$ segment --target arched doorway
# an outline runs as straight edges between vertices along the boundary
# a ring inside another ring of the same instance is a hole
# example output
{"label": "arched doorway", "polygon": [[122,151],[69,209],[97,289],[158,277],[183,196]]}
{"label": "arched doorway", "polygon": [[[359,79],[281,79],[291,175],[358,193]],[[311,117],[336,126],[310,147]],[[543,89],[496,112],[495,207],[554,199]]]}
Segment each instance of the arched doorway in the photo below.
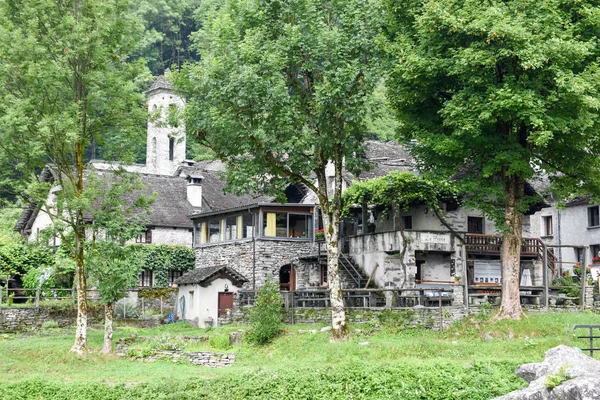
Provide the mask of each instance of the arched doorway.
{"label": "arched doorway", "polygon": [[285,266],[281,267],[279,275],[280,289],[282,291],[288,291],[296,289],[296,272],[294,268],[290,265]]}

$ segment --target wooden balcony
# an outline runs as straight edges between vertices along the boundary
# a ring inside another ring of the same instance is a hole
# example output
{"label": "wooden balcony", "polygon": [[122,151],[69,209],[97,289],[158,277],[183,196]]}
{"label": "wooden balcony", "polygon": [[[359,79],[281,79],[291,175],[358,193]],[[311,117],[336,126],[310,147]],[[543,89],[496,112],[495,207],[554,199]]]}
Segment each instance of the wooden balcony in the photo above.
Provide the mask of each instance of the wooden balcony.
{"label": "wooden balcony", "polygon": [[[495,255],[499,255],[501,250],[502,241],[502,237],[497,235],[473,234],[465,234],[465,244],[467,252],[472,254]],[[524,256],[533,257],[542,256],[543,248],[541,240],[537,238],[523,238],[523,243],[521,247],[521,255]]]}

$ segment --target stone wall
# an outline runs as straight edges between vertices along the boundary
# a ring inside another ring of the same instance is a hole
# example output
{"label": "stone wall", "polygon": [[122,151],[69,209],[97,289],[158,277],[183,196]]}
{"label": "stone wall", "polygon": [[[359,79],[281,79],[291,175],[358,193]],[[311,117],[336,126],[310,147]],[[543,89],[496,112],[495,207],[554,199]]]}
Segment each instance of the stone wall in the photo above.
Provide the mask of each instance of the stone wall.
{"label": "stone wall", "polygon": [[318,271],[318,266],[314,263],[301,260],[317,253],[317,246],[314,242],[294,240],[277,240],[257,239],[255,243],[255,269],[253,275],[253,240],[240,241],[229,243],[218,243],[200,246],[196,248],[196,268],[227,265],[245,276],[249,281],[244,285],[244,289],[252,289],[254,275],[256,279],[256,286],[261,287],[269,274],[274,281],[279,281],[279,274],[281,267],[292,264],[296,268],[297,289],[308,287],[317,276],[312,270]]}
{"label": "stone wall", "polygon": [[[465,317],[467,313],[464,307],[443,307],[441,311],[435,307],[417,307],[413,308],[392,309],[376,308],[346,309],[347,320],[354,324],[385,323],[385,321],[394,321],[392,323],[405,326],[409,328],[430,328],[438,331],[441,323],[444,329],[448,328],[451,324]],[[288,324],[331,324],[331,312],[330,308],[298,308],[284,312],[283,321]],[[218,322],[219,325],[237,324],[244,325],[248,323],[248,307],[243,307],[237,312],[232,313],[231,317],[227,318],[221,317]]]}
{"label": "stone wall", "polygon": [[[0,332],[19,332],[28,330],[41,328],[44,323],[51,321],[56,322],[59,327],[69,326],[75,323],[77,312],[75,307],[71,308],[33,307],[2,307],[0,310]],[[104,318],[102,307],[88,307],[88,324],[102,323]]]}
{"label": "stone wall", "polygon": [[[377,286],[387,288],[414,287],[417,268],[417,256],[422,263],[422,279],[429,279],[445,281],[451,281],[454,274],[466,276],[465,265],[465,256],[463,246],[449,232],[433,231],[405,231],[407,246],[403,261],[398,256],[404,244],[401,233],[397,231],[391,231],[349,237],[350,256],[361,268],[367,276],[373,275],[373,279]],[[406,266],[407,271],[405,275],[402,261]],[[407,276],[408,281],[404,282],[405,276]]]}
{"label": "stone wall", "polygon": [[192,228],[184,228],[180,227],[176,228],[172,227],[156,227],[152,229],[152,244],[162,244],[177,245],[192,246],[192,236],[193,238]]}
{"label": "stone wall", "polygon": [[[236,359],[236,353],[193,352],[186,352],[175,350],[156,350],[145,356],[135,358],[138,360],[145,361],[168,360],[174,362],[183,362],[210,367],[223,367],[232,365]],[[136,340],[134,337],[118,340],[116,354],[121,357],[130,357],[128,344]],[[200,338],[191,338],[192,340],[199,339],[206,339],[202,337]]]}

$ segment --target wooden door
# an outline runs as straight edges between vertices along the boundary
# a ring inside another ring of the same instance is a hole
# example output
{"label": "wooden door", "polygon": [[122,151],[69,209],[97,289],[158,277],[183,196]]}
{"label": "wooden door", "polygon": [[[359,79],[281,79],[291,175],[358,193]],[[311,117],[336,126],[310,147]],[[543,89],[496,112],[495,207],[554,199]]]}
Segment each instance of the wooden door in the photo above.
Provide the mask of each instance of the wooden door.
{"label": "wooden door", "polygon": [[219,317],[227,315],[227,309],[231,310],[233,307],[233,293],[231,292],[219,292],[218,295],[218,315]]}
{"label": "wooden door", "polygon": [[294,268],[288,265],[281,268],[280,273],[280,291],[286,291],[295,290],[296,286],[296,272]]}

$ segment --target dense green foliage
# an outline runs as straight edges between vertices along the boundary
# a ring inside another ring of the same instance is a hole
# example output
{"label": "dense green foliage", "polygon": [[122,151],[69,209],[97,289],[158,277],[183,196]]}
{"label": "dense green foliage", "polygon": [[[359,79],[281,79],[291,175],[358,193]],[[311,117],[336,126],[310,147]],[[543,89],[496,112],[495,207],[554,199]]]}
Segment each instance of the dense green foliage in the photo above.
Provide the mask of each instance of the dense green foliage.
{"label": "dense green foliage", "polygon": [[202,61],[185,69],[177,81],[187,98],[187,127],[196,133],[197,137],[228,163],[227,177],[232,189],[239,192],[278,189],[277,193],[290,182],[307,181],[312,171],[324,168],[327,161],[347,157],[347,169],[356,165],[355,153],[360,153],[365,135],[365,96],[371,93],[379,81],[380,72],[376,56],[379,14],[381,10],[375,2],[354,1],[325,3],[304,0],[280,2],[240,1],[207,3],[200,15],[202,28],[195,35],[195,43]]}
{"label": "dense green foliage", "polygon": [[194,268],[195,264],[195,254],[193,249],[187,246],[163,245],[129,245],[126,251],[130,251],[135,257],[141,260],[141,265],[146,269],[154,271],[154,286],[160,287],[164,287],[168,286],[168,270],[188,271]]}
{"label": "dense green foliage", "polygon": [[278,285],[268,278],[264,285],[258,290],[254,305],[250,310],[250,321],[251,329],[248,335],[248,340],[253,343],[260,345],[266,344],[273,340],[280,332],[282,327],[282,302]]}
{"label": "dense green foliage", "polygon": [[552,184],[552,189],[560,200],[578,193],[600,195],[600,101],[600,78],[598,37],[600,22],[598,2],[594,0],[571,2],[560,0],[536,1],[510,0],[426,0],[421,2],[390,0],[388,4],[388,31],[392,39],[387,48],[395,61],[388,81],[388,95],[401,123],[402,138],[416,140],[412,150],[423,169],[442,179],[456,179],[461,191],[469,194],[467,203],[491,217],[502,232],[502,305],[499,313],[501,317],[518,318],[522,311],[518,298],[521,241],[523,228],[523,215],[539,198],[526,182],[544,173]]}
{"label": "dense green foliage", "polygon": [[185,62],[197,60],[197,57],[191,47],[191,34],[198,28],[193,14],[200,4],[200,0],[144,0],[136,2],[132,5],[134,12],[144,24],[145,28],[142,38],[138,43],[138,49],[134,55],[145,59],[153,75],[157,76],[162,74],[167,67],[177,71]]}
{"label": "dense green foliage", "polygon": [[444,198],[454,198],[452,191],[452,186],[446,182],[436,182],[410,172],[398,171],[393,171],[384,176],[364,181],[356,181],[343,193],[343,209],[344,213],[348,213],[350,208],[354,205],[360,205],[364,203],[370,205],[380,205],[387,206],[398,205],[401,210],[407,210],[411,205],[420,204],[426,204],[438,210],[439,210],[439,202]]}
{"label": "dense green foliage", "polygon": [[[555,185],[554,190],[564,189],[562,194],[571,195],[575,192],[598,193],[600,159],[596,156],[600,153],[599,72],[597,60],[600,52],[597,42],[600,21],[597,1],[566,2],[561,0],[537,1],[487,1],[429,0],[422,2],[392,0],[388,2],[389,30],[393,39],[388,48],[395,61],[388,83],[388,95],[402,125],[400,130],[404,139],[418,139],[418,144],[413,149],[425,169],[445,178],[459,177],[473,204],[495,218],[501,226],[507,196],[505,180],[513,176],[522,183],[543,169]],[[522,193],[515,207],[524,212],[529,202]]]}

